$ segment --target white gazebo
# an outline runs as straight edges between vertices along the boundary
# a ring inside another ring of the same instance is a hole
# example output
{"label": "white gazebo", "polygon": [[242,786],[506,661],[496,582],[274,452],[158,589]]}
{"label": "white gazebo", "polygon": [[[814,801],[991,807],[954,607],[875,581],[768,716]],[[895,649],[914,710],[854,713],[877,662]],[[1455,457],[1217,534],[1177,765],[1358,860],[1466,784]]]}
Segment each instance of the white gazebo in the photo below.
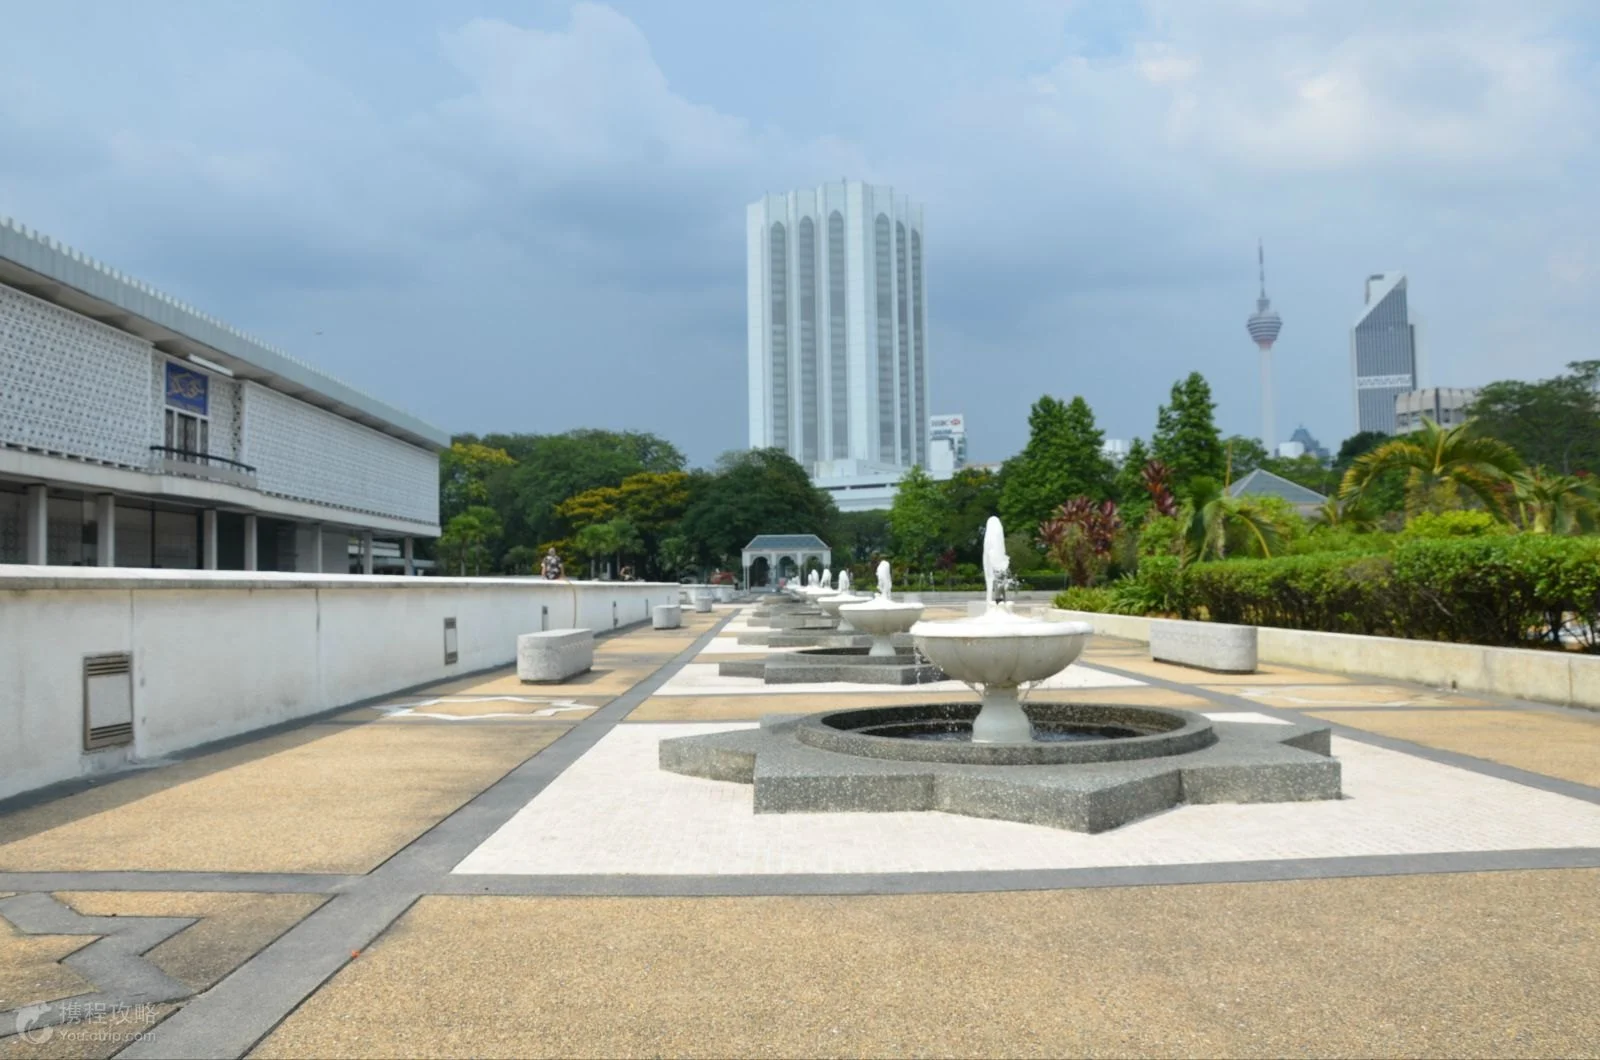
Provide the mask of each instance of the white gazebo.
{"label": "white gazebo", "polygon": [[770,583],[775,585],[781,562],[785,559],[791,559],[798,573],[805,570],[807,560],[816,559],[822,568],[831,568],[832,562],[830,547],[814,534],[762,534],[753,538],[742,550],[742,563],[745,588],[750,588],[751,568],[760,560],[767,560]]}

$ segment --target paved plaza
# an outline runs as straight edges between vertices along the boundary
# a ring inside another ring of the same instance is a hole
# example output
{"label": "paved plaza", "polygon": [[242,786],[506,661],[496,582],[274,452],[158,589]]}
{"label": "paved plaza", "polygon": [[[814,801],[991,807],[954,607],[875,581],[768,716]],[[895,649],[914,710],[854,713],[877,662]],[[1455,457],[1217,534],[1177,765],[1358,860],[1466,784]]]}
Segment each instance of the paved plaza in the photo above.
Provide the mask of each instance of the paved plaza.
{"label": "paved plaza", "polygon": [[1033,693],[1050,701],[1173,706],[1231,724],[1330,724],[1346,793],[1339,801],[1179,807],[1097,835],[937,813],[754,815],[751,786],[671,774],[656,767],[660,739],[754,726],[764,714],[975,699],[963,686],[776,685],[718,674],[717,664],[771,650],[737,643],[748,609],[722,605],[674,630],[628,629],[597,641],[594,670],[560,685],[524,685],[507,669],[419,689],[0,808],[0,1057],[599,1056],[1064,1056],[1600,1056],[1600,714],[1275,666],[1228,676],[1150,662],[1146,646],[1097,637],[1078,664]]}

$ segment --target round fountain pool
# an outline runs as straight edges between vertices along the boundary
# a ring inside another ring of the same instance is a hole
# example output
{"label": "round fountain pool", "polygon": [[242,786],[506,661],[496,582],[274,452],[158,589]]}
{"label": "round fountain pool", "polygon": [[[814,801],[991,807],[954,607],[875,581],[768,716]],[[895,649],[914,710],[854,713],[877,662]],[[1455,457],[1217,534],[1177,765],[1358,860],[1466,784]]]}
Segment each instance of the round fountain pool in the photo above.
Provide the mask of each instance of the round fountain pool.
{"label": "round fountain pool", "polygon": [[[914,740],[957,743],[972,741],[971,723],[956,721],[927,722],[928,721],[893,724],[858,730],[862,735]],[[1034,724],[1032,740],[1042,743],[1080,742],[1138,737],[1145,734],[1138,730],[1115,726],[1055,726]]]}
{"label": "round fountain pool", "polygon": [[1034,734],[1030,742],[973,743],[971,725],[979,710],[978,704],[932,704],[860,709],[814,715],[801,721],[795,732],[800,742],[822,750],[868,758],[988,765],[1034,765],[1122,761],[1191,753],[1217,741],[1210,721],[1199,714],[1161,708],[1099,704],[1031,702],[1023,705]]}

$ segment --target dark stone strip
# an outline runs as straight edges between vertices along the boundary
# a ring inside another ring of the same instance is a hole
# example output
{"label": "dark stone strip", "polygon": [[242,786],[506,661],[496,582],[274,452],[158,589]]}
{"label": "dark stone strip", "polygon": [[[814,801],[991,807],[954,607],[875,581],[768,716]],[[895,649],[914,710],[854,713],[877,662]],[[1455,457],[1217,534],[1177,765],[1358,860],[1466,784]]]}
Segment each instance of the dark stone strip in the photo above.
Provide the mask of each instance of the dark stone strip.
{"label": "dark stone strip", "polygon": [[443,880],[438,894],[515,896],[704,897],[811,895],[882,895],[1047,890],[1109,887],[1236,883],[1379,876],[1497,871],[1600,868],[1600,847],[1342,857],[1262,861],[1027,870],[874,874],[505,876],[499,875],[452,875]]}
{"label": "dark stone strip", "polygon": [[251,873],[117,870],[113,871],[90,871],[0,872],[0,891],[33,892],[78,891],[285,893],[330,894],[344,890],[362,877],[355,875],[294,873]]}
{"label": "dark stone strip", "polygon": [[25,935],[67,935],[100,936],[64,958],[62,963],[97,988],[90,994],[58,1000],[41,1006],[0,1011],[0,1027],[21,1029],[49,1027],[74,1020],[85,1005],[127,1009],[139,1004],[174,1001],[191,995],[191,989],[144,959],[141,955],[195,923],[194,918],[83,916],[49,894],[31,893],[0,899],[0,915]]}
{"label": "dark stone strip", "polygon": [[730,614],[697,638],[667,665],[596,711],[369,874],[356,881],[225,978],[118,1055],[124,1059],[242,1057],[350,960],[351,953],[365,948],[482,841],[493,833],[699,652],[731,618]]}

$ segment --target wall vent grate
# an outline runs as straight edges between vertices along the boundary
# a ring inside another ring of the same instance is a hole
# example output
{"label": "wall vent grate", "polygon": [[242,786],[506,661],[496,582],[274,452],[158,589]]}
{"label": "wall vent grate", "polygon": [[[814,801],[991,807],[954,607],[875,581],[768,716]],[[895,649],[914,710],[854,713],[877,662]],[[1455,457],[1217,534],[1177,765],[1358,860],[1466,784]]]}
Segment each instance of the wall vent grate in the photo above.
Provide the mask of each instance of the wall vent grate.
{"label": "wall vent grate", "polygon": [[444,662],[447,666],[458,662],[458,641],[457,620],[453,617],[444,618],[443,632],[444,638]]}
{"label": "wall vent grate", "polygon": [[120,652],[85,656],[83,660],[83,746],[85,751],[131,744],[133,740],[132,653]]}

